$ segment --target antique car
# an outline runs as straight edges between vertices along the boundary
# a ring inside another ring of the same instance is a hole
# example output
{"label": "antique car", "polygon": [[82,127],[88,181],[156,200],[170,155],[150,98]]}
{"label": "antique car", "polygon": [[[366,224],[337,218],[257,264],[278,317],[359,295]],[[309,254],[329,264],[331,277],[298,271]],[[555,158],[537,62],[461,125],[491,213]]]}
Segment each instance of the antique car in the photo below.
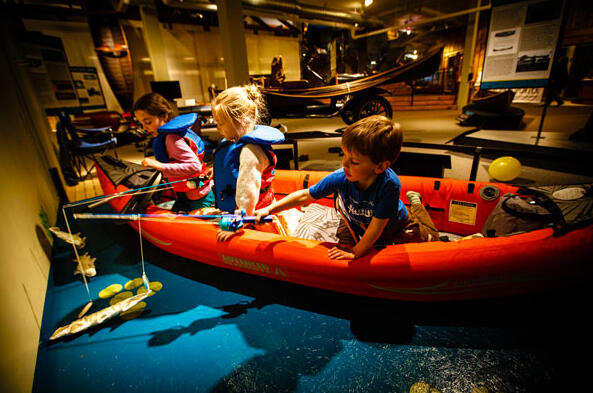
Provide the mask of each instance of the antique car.
{"label": "antique car", "polygon": [[442,53],[442,46],[427,51],[425,55],[412,62],[378,73],[357,79],[335,78],[338,83],[320,87],[308,87],[308,80],[290,81],[283,81],[272,87],[264,87],[263,91],[266,98],[270,118],[283,117],[328,117],[340,114],[346,124],[350,124],[362,118],[376,114],[392,117],[392,109],[390,103],[381,95],[389,93],[380,87],[386,84],[406,81],[410,81],[430,75],[437,71],[441,61]]}

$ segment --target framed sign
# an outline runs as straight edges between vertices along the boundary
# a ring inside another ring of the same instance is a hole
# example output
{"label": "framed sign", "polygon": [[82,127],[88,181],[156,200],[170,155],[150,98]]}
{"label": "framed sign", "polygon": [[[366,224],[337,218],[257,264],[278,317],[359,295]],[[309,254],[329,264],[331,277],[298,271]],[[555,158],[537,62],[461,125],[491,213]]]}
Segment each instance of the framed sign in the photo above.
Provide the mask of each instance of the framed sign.
{"label": "framed sign", "polygon": [[553,0],[507,1],[493,1],[481,86],[482,89],[504,88],[543,87],[547,86],[554,58],[554,54],[558,41],[564,9],[564,1]]}
{"label": "framed sign", "polygon": [[83,109],[95,109],[106,108],[106,105],[103,93],[99,80],[96,68],[94,67],[88,67],[70,67],[70,70],[75,89],[80,105]]}
{"label": "framed sign", "polygon": [[65,109],[72,108],[79,111],[79,105],[70,72],[66,55],[60,38],[46,35],[36,32],[26,32],[22,42],[25,61],[25,65],[28,71],[32,83],[37,89],[39,102],[44,108],[48,114]]}

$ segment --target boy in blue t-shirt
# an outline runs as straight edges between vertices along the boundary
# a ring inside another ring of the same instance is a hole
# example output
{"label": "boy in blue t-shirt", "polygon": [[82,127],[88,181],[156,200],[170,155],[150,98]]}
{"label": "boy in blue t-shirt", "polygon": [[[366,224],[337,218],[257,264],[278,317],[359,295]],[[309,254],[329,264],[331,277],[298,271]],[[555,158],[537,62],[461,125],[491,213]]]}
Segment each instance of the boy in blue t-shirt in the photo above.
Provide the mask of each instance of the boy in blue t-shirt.
{"label": "boy in blue t-shirt", "polygon": [[402,132],[398,124],[385,117],[376,115],[362,119],[346,128],[342,136],[343,167],[328,175],[312,187],[294,192],[277,202],[255,212],[258,217],[276,213],[290,208],[300,206],[334,193],[336,205],[342,216],[337,233],[340,245],[329,250],[327,255],[332,259],[354,259],[362,256],[375,245],[438,240],[438,232],[420,201],[418,193],[411,191],[407,193],[411,203],[410,213],[400,199],[401,183],[398,177],[390,167],[400,154],[403,138]]}

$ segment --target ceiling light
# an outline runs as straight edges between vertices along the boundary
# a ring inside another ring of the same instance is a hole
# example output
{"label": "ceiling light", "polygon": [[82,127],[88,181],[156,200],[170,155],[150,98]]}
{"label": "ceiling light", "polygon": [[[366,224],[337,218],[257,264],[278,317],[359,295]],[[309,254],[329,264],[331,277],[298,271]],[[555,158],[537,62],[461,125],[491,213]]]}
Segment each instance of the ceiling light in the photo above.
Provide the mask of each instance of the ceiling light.
{"label": "ceiling light", "polygon": [[369,7],[373,2],[373,0],[364,0],[364,5],[365,7]]}

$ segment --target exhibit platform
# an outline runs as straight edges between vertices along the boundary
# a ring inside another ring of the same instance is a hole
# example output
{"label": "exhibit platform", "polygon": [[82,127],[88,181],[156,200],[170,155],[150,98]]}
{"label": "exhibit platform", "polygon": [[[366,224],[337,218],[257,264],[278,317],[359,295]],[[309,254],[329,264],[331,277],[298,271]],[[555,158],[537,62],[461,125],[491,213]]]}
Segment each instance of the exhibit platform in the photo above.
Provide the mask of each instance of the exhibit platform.
{"label": "exhibit platform", "polygon": [[[525,112],[523,129],[518,131],[498,130],[480,130],[475,127],[465,127],[457,124],[458,110],[410,111],[395,111],[393,117],[400,124],[404,133],[404,146],[397,171],[401,174],[452,178],[466,180],[491,181],[487,168],[493,159],[507,155],[518,156],[523,166],[522,176],[513,182],[526,185],[545,184],[575,184],[593,181],[593,166],[590,161],[593,157],[593,145],[585,142],[573,142],[568,139],[570,135],[584,126],[593,108],[589,106],[565,104],[561,107],[548,107],[541,138],[536,142],[537,130],[541,119],[542,107],[532,104],[518,104]],[[285,127],[286,143],[275,148],[284,169],[333,170],[341,167],[341,131],[347,126],[340,117],[327,118],[276,118],[271,121],[273,126],[281,124]],[[65,186],[69,201],[79,200],[96,196],[100,188],[94,175],[75,187]],[[131,144],[117,149],[120,158],[134,162],[141,162],[144,152]],[[215,127],[204,127],[202,131],[203,136],[213,139],[221,138]],[[481,147],[478,161],[476,155],[477,147]]]}
{"label": "exhibit platform", "polygon": [[538,131],[529,131],[521,130],[517,131],[499,130],[477,130],[463,133],[451,140],[454,145],[461,146],[478,146],[484,149],[483,154],[505,151],[528,164],[538,167],[590,175],[593,173],[593,143],[569,141],[565,132],[546,132],[538,135]]}

